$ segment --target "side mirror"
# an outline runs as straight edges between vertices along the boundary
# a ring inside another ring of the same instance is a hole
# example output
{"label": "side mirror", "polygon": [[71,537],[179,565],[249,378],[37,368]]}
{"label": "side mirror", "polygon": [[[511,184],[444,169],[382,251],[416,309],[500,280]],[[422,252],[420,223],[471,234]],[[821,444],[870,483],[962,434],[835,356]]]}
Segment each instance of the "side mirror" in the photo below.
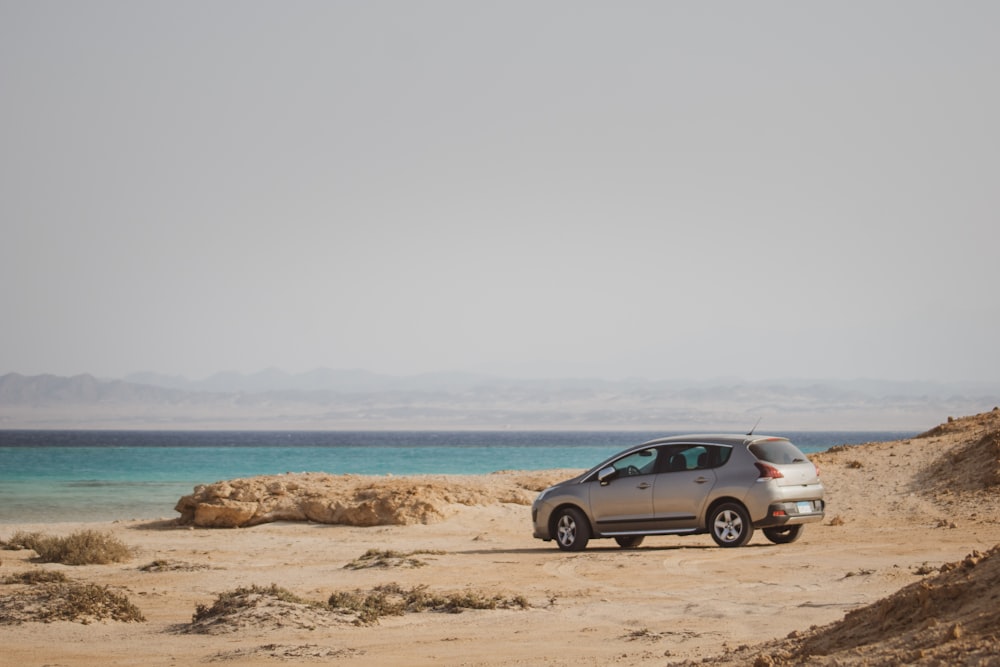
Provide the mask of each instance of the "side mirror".
{"label": "side mirror", "polygon": [[619,475],[619,471],[612,466],[607,466],[599,471],[597,477],[598,480],[603,486],[609,483]]}

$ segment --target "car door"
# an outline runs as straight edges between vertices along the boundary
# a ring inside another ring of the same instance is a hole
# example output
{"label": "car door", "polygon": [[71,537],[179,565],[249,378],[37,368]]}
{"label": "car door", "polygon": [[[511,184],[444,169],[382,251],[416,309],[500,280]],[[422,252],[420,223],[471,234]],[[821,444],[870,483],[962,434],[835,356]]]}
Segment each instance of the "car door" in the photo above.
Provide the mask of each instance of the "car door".
{"label": "car door", "polygon": [[659,472],[656,476],[653,499],[655,522],[659,530],[680,530],[697,528],[699,519],[717,479],[714,469],[718,453],[712,445],[690,444],[686,445],[672,445],[661,451]]}
{"label": "car door", "polygon": [[658,449],[650,448],[624,456],[611,464],[615,471],[606,483],[595,481],[590,483],[590,504],[596,531],[600,534],[647,531],[653,521],[653,494],[656,477]]}

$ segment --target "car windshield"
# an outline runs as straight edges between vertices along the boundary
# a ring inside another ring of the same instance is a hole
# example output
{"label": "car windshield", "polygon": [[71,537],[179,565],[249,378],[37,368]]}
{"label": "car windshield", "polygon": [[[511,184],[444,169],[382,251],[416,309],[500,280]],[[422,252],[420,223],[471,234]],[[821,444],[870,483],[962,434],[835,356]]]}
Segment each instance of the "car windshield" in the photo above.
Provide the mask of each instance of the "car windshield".
{"label": "car windshield", "polygon": [[755,442],[749,446],[750,452],[759,460],[778,465],[804,462],[808,459],[794,444],[785,439],[768,439]]}

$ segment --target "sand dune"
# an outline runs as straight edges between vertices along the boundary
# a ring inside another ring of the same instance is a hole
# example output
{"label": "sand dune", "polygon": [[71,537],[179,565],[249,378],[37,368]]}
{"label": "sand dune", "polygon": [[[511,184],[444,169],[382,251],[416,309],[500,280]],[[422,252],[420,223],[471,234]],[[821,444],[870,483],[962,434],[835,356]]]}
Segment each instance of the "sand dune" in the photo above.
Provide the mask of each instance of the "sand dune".
{"label": "sand dune", "polygon": [[[1000,664],[999,617],[1000,529],[1000,409],[985,414],[950,420],[911,440],[840,447],[814,456],[828,490],[828,520],[808,526],[799,542],[778,546],[759,536],[742,549],[718,549],[708,536],[652,538],[637,550],[619,550],[613,542],[597,541],[585,553],[567,554],[532,538],[527,504],[537,489],[571,472],[502,473],[471,477],[423,476],[418,478],[297,476],[236,480],[199,489],[177,505],[186,524],[166,507],[162,521],[3,526],[0,540],[20,531],[67,535],[84,528],[107,531],[134,548],[131,561],[106,565],[70,566],[37,562],[33,551],[0,551],[0,621],[5,627],[1,665],[190,665],[194,664],[481,665],[781,665]],[[55,573],[127,598],[146,620],[129,622],[84,615],[74,621],[41,622],[22,601],[40,599],[38,586],[19,577],[36,572]],[[253,527],[225,529],[196,527],[198,506],[233,504]]]}

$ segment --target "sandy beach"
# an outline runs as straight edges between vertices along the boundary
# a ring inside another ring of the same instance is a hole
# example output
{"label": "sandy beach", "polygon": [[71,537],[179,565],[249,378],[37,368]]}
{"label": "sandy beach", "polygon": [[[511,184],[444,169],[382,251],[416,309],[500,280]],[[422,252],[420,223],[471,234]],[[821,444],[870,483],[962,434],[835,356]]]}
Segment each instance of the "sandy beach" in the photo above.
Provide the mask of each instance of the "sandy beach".
{"label": "sandy beach", "polygon": [[[287,515],[247,528],[208,528],[181,524],[173,508],[165,507],[162,520],[0,526],[0,541],[20,532],[66,535],[85,529],[109,532],[133,549],[130,559],[120,563],[75,566],[39,562],[31,549],[0,551],[0,621],[4,638],[0,666],[171,665],[222,664],[455,665],[665,665],[708,662],[715,664],[1000,664],[998,554],[989,553],[1000,541],[1000,409],[985,414],[946,420],[921,436],[903,441],[841,447],[809,457],[820,466],[828,501],[825,522],[807,526],[799,542],[775,546],[759,534],[745,548],[718,549],[709,536],[647,538],[641,549],[621,550],[610,540],[594,541],[585,552],[569,554],[531,537],[529,501],[542,486],[569,476],[566,470],[467,477],[353,477],[386,512],[343,514],[353,525],[287,520]],[[14,582],[15,576],[34,571],[61,572],[71,581],[95,584],[126,596],[143,614],[141,623],[89,618],[42,622],[27,603],[33,584]],[[410,590],[497,601],[496,608],[410,611],[369,621],[326,604],[335,593]],[[194,624],[197,609],[211,607],[221,594],[243,589],[256,604]],[[272,586],[295,595],[292,601],[265,593]],[[388,510],[405,504],[405,518]]]}

